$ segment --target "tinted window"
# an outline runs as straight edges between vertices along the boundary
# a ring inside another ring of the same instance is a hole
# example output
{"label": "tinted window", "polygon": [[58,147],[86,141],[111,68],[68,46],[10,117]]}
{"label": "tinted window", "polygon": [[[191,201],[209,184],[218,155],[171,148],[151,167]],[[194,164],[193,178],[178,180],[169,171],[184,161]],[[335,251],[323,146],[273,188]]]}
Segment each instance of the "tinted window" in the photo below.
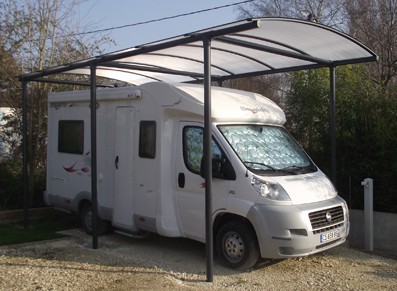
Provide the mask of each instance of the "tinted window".
{"label": "tinted window", "polygon": [[83,154],[84,148],[84,122],[79,120],[59,120],[58,137],[58,150],[59,152],[75,154]]}
{"label": "tinted window", "polygon": [[141,121],[140,124],[139,146],[139,156],[143,158],[150,158],[154,159],[155,157],[156,145],[156,122],[154,121]]}

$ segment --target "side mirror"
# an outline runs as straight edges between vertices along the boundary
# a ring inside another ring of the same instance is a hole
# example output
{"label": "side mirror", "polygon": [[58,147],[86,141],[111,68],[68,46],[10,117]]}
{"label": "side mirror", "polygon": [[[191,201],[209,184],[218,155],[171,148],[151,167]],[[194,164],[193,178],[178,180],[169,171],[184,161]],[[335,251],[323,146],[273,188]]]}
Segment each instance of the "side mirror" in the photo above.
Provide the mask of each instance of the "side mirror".
{"label": "side mirror", "polygon": [[[212,177],[227,180],[235,180],[236,178],[236,174],[231,164],[228,159],[224,158],[213,157],[212,160]],[[205,178],[204,162],[205,160],[203,155],[202,161],[201,159],[200,176],[203,178]]]}

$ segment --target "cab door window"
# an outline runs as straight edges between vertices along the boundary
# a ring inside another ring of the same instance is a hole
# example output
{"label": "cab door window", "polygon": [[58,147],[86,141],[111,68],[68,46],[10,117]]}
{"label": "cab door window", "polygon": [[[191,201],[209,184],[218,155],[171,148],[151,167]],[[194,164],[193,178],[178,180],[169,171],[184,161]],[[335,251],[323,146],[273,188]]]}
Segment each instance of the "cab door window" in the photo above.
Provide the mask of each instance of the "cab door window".
{"label": "cab door window", "polygon": [[[203,128],[199,127],[195,127],[185,127],[183,131],[183,148],[184,162],[188,170],[198,175],[203,174],[200,172],[203,155]],[[211,142],[212,150],[212,155],[213,177],[218,178],[230,180],[234,180],[236,177],[235,173],[230,163],[227,158],[213,138]]]}
{"label": "cab door window", "polygon": [[[203,157],[203,129],[199,127],[185,127],[184,130],[183,136],[184,160],[187,168],[193,173],[200,174],[201,161]],[[213,158],[222,158],[222,153],[219,147],[212,138],[211,142],[212,148]]]}

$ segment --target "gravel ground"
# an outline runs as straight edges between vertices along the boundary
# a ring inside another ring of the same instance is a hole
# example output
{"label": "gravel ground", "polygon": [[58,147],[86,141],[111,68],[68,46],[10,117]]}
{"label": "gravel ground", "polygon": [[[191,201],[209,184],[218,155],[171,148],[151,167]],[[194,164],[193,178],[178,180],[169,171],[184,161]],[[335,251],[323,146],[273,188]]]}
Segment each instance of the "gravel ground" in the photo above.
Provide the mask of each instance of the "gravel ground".
{"label": "gravel ground", "polygon": [[344,245],[317,255],[301,258],[272,261],[263,261],[255,268],[245,272],[240,272],[227,269],[214,262],[214,283],[206,283],[205,252],[205,245],[190,240],[169,238],[152,235],[144,239],[133,239],[114,234],[99,237],[99,247],[96,251],[92,249],[91,239],[80,230],[76,229],[66,233],[71,237],[56,240],[12,246],[0,247],[0,290],[129,290],[134,289],[145,290],[219,290],[223,289],[244,290],[305,290],[309,289],[322,290],[397,290],[397,260],[390,258],[386,258],[353,250]]}

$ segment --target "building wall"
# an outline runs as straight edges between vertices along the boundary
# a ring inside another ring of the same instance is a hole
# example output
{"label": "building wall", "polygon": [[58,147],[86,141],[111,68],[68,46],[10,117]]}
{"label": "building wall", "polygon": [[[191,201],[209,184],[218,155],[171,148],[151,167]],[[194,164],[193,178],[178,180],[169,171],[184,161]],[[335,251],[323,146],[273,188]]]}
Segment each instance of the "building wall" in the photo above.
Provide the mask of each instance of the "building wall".
{"label": "building wall", "polygon": [[[373,218],[374,238],[374,250],[385,251],[390,252],[397,255],[397,214],[380,212],[374,212]],[[364,210],[350,210],[350,220],[351,224],[350,233],[348,239],[350,245],[360,248],[364,248]]]}

